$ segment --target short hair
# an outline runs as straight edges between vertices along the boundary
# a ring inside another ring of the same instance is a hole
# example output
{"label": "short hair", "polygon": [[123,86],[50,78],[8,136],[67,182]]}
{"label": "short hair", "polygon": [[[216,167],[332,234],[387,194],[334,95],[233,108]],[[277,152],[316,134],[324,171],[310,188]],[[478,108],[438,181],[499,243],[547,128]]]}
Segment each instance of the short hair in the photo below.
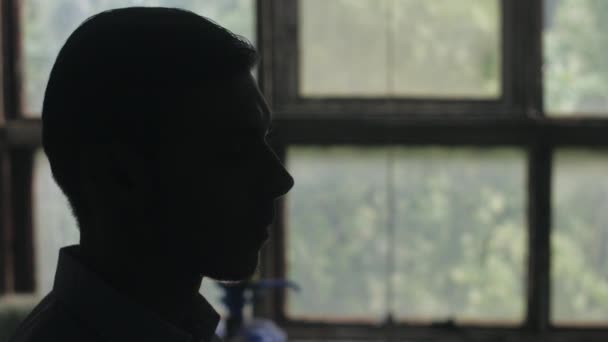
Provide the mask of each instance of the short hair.
{"label": "short hair", "polygon": [[158,133],[174,113],[184,92],[194,87],[210,85],[250,72],[257,60],[255,48],[245,39],[232,33],[208,19],[186,10],[158,7],[131,7],[106,11],[90,17],[71,34],[59,53],[49,77],[42,110],[42,144],[49,161],[54,179],[67,197],[81,229],[85,209],[78,154],[91,146],[102,149],[110,142],[120,142],[146,150],[154,148],[161,138]]}

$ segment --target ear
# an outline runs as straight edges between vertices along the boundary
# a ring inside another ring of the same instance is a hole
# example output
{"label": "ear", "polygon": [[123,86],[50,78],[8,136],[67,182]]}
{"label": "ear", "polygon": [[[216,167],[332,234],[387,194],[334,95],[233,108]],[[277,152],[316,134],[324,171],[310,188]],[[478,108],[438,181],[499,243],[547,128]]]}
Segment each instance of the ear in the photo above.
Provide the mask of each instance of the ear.
{"label": "ear", "polygon": [[129,160],[128,156],[129,152],[117,149],[112,146],[105,145],[103,146],[90,146],[86,151],[76,157],[82,160],[80,173],[83,188],[91,202],[90,205],[98,207],[110,202],[123,202],[125,203],[133,201],[133,195],[136,184],[135,172],[131,170],[133,162]]}
{"label": "ear", "polygon": [[134,152],[132,147],[128,146],[119,146],[115,145],[107,150],[107,161],[106,170],[108,177],[108,181],[113,183],[116,187],[116,191],[129,193],[135,190],[140,185],[139,183],[143,174],[143,161]]}

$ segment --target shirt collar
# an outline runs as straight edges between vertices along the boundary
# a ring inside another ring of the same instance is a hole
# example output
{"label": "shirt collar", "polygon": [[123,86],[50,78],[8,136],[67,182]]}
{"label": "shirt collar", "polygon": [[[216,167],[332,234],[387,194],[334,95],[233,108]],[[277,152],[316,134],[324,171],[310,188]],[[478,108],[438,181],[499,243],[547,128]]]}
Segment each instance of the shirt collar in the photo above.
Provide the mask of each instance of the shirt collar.
{"label": "shirt collar", "polygon": [[[140,308],[126,297],[114,290],[92,271],[88,270],[78,258],[79,245],[61,248],[59,255],[59,260],[54,283],[53,291],[76,315],[108,340],[130,342],[137,340],[154,342],[159,341],[192,342],[192,335],[163,320],[153,313]],[[194,314],[195,320],[193,328],[198,331],[195,335],[201,336],[203,341],[207,342],[211,341],[220,318],[218,314],[202,296],[200,294],[194,304]]]}

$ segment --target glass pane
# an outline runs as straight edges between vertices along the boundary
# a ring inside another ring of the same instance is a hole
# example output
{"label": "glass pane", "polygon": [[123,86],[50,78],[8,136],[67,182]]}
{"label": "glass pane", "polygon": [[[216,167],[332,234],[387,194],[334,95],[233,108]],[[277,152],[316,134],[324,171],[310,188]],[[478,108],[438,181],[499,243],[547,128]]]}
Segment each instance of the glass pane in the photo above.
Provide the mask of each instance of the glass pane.
{"label": "glass pane", "polygon": [[79,233],[76,221],[72,214],[68,201],[52,177],[49,163],[44,151],[40,150],[36,153],[34,163],[33,190],[35,247],[38,294],[43,296],[52,289],[58,258],[58,252],[61,247],[79,243]]}
{"label": "glass pane", "polygon": [[200,289],[200,292],[205,298],[213,307],[223,318],[227,317],[227,311],[224,304],[222,303],[222,299],[224,295],[223,291],[220,287],[215,281],[211,279],[205,278]]}
{"label": "glass pane", "polygon": [[501,27],[500,0],[436,0],[432,1],[404,0],[300,0],[299,7],[300,95],[308,97],[397,97],[496,98],[501,95]]}
{"label": "glass pane", "polygon": [[543,39],[544,57],[545,111],[552,116],[599,115],[608,115],[608,64],[606,60],[608,45],[604,33],[608,28],[608,2],[601,0],[545,0],[545,18]]}
{"label": "glass pane", "polygon": [[398,319],[503,321],[516,322],[523,318],[525,291],[524,276],[526,249],[526,235],[524,214],[525,186],[525,155],[519,151],[507,149],[387,148],[360,149],[354,148],[293,148],[289,150],[288,166],[297,183],[288,197],[288,276],[302,287],[301,293],[288,294],[287,313],[295,317],[354,318],[383,319],[389,312]]}
{"label": "glass pane", "polygon": [[387,151],[380,149],[352,149],[342,148],[320,149],[291,148],[288,155],[288,167],[297,183],[288,196],[288,224],[287,241],[288,277],[301,286],[302,291],[288,296],[288,313],[293,316],[352,317],[383,318],[387,311],[386,296],[387,225],[386,194]]}
{"label": "glass pane", "polygon": [[393,277],[395,293],[393,309],[398,317],[409,318],[520,321],[524,314],[525,285],[524,278],[526,247],[525,198],[525,155],[519,151],[507,150],[443,150],[437,149],[425,150],[401,149],[396,153],[395,162],[396,225],[395,244],[396,271]]}
{"label": "glass pane", "polygon": [[[33,190],[35,246],[37,278],[38,287],[36,291],[38,295],[45,295],[52,289],[58,258],[58,252],[61,247],[79,243],[79,232],[76,221],[72,214],[68,201],[52,177],[49,163],[43,151],[39,150],[35,156],[34,165]],[[222,291],[211,279],[205,279],[200,291],[220,314],[225,315],[226,311],[221,303]]]}
{"label": "glass pane", "polygon": [[608,319],[608,209],[608,182],[605,181],[608,174],[608,153],[593,152],[581,150],[561,150],[556,153],[554,162],[553,191],[552,268],[552,319],[559,323],[571,322],[580,323],[605,323]]}
{"label": "glass pane", "polygon": [[214,20],[236,33],[242,35],[251,41],[255,42],[255,15],[254,0],[219,0],[203,1],[179,0],[23,0],[22,9],[24,61],[24,109],[27,116],[39,116],[41,111],[44,92],[50,71],[60,48],[71,33],[88,17],[104,10],[120,7],[137,6],[155,6],[174,7],[187,9]]}

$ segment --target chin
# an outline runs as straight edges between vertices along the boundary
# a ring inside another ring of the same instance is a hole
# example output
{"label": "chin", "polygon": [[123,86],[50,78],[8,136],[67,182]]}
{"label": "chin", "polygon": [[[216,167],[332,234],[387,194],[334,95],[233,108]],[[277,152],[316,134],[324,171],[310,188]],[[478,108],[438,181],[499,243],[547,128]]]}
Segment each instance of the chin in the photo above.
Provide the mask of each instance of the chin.
{"label": "chin", "polygon": [[242,255],[231,255],[221,260],[218,258],[215,259],[216,263],[207,268],[203,273],[204,276],[220,281],[237,282],[249,279],[254,275],[258,267],[258,263],[259,257],[257,252],[255,254],[246,256]]}

